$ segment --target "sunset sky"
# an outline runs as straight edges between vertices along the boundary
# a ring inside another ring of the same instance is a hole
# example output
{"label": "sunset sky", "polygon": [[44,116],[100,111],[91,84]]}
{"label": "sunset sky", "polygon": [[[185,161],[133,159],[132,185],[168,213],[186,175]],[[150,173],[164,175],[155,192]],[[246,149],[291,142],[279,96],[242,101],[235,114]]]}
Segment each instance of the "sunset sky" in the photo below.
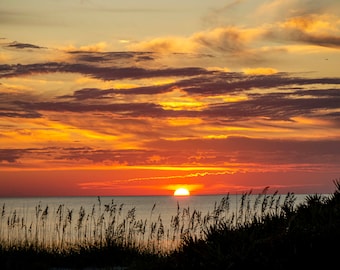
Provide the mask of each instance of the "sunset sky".
{"label": "sunset sky", "polygon": [[4,0],[0,2],[0,196],[147,195],[171,195],[175,189],[181,186],[188,188],[191,194],[221,194],[263,190],[268,185],[272,191],[302,193],[332,193],[335,188],[333,180],[340,179],[340,1],[328,0],[184,0],[161,1],[151,0]]}

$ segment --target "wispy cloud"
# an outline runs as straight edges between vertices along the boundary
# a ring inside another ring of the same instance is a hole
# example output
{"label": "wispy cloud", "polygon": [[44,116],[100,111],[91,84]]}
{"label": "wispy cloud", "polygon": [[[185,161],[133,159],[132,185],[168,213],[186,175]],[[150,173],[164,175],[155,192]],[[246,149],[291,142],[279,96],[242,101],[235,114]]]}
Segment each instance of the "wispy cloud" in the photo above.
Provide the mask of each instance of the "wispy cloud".
{"label": "wispy cloud", "polygon": [[340,35],[340,24],[338,19],[334,16],[318,15],[313,14],[311,15],[302,16],[290,18],[283,22],[279,23],[276,27],[274,25],[270,30],[269,28],[266,36],[271,39],[283,42],[298,42],[321,46],[339,48],[340,42],[339,33]]}
{"label": "wispy cloud", "polygon": [[[97,165],[110,167],[119,165],[123,166],[174,166],[203,167],[217,168],[218,172],[199,172],[182,176],[148,177],[148,180],[197,177],[230,173],[234,170],[252,171],[255,164],[263,164],[260,166],[267,166],[267,170],[276,171],[282,166],[312,168],[316,166],[323,166],[336,168],[340,161],[340,155],[338,150],[339,139],[327,140],[308,140],[268,139],[255,139],[243,137],[231,137],[224,139],[189,139],[173,141],[167,140],[150,141],[144,144],[145,150],[109,149],[96,149],[88,147],[57,147],[22,149],[0,149],[1,166],[13,165],[17,167],[33,166],[28,162],[36,158],[48,160],[52,163],[59,163],[62,167],[83,166],[92,166]],[[145,178],[132,178],[127,181],[139,181]],[[224,167],[229,169],[225,171],[220,170]],[[26,164],[21,163],[26,159]]]}
{"label": "wispy cloud", "polygon": [[25,49],[40,49],[44,48],[33,44],[25,43],[13,42],[7,45],[8,48]]}
{"label": "wispy cloud", "polygon": [[0,77],[5,78],[19,76],[38,74],[43,74],[61,72],[74,73],[78,73],[90,76],[94,78],[105,80],[137,79],[158,77],[185,76],[192,76],[210,72],[198,67],[179,68],[153,69],[150,70],[137,67],[103,67],[87,64],[79,64],[48,62],[48,63],[43,63],[23,65],[20,64],[16,65],[0,65]]}

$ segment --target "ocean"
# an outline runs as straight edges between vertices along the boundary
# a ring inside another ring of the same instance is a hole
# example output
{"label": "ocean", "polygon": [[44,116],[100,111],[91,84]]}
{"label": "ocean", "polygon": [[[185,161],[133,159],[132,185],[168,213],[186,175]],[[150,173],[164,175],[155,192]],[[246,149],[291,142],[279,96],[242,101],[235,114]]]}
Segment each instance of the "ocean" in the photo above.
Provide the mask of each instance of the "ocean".
{"label": "ocean", "polygon": [[83,246],[100,245],[109,239],[119,242],[124,245],[131,245],[141,248],[145,247],[154,250],[170,250],[176,248],[185,236],[199,237],[204,238],[204,233],[208,227],[221,221],[228,221],[232,227],[245,222],[250,222],[254,215],[261,216],[262,214],[278,212],[284,203],[289,203],[295,207],[306,200],[307,194],[295,194],[291,195],[267,194],[256,195],[250,194],[236,195],[175,196],[132,196],[104,197],[40,197],[0,198],[1,215],[0,220],[0,241],[10,246],[33,244],[44,248],[61,249],[78,245]]}

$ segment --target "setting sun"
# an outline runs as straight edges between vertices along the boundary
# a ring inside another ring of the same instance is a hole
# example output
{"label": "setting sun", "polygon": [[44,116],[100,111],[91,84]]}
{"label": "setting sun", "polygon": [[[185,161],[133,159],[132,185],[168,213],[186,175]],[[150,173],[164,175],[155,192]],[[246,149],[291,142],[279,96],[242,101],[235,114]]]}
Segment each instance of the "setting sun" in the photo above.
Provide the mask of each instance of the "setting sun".
{"label": "setting sun", "polygon": [[179,188],[175,190],[174,195],[175,196],[189,196],[190,194],[189,190],[185,188]]}

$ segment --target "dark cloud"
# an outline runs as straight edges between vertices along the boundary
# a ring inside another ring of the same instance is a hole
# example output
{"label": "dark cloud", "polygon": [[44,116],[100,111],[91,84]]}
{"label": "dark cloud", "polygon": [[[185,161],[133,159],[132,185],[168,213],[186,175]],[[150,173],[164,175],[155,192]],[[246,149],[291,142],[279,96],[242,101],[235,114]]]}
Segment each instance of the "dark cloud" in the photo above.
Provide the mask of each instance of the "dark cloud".
{"label": "dark cloud", "polygon": [[[281,73],[270,75],[259,75],[251,76],[234,73],[230,77],[230,73],[222,73],[219,81],[222,87],[218,89],[224,90],[222,89],[228,89],[228,92],[234,91],[256,89],[256,88],[261,89],[278,88],[282,86],[287,86],[291,85],[293,88],[297,85],[304,86],[302,85],[323,84],[340,84],[340,78],[302,78],[291,76],[286,73]],[[190,93],[190,87],[188,91]]]}
{"label": "dark cloud", "polygon": [[259,139],[243,137],[229,137],[225,139],[186,139],[173,141],[171,140],[150,140],[144,144],[144,148],[150,150],[136,149],[97,149],[89,147],[54,147],[30,149],[0,149],[0,163],[6,164],[11,163],[20,165],[20,159],[28,156],[38,158],[42,160],[46,159],[51,160],[52,157],[59,162],[67,164],[71,161],[87,161],[92,164],[102,164],[106,165],[115,164],[123,164],[128,166],[157,164],[168,165],[180,165],[184,164],[191,165],[205,165],[214,164],[214,166],[224,166],[227,161],[230,166],[244,164],[254,164],[258,163],[270,165],[287,165],[291,164],[295,166],[309,164],[313,165],[328,164],[328,166],[337,166],[340,161],[340,140],[300,140],[278,139]]}
{"label": "dark cloud", "polygon": [[274,29],[272,30],[267,32],[265,36],[268,38],[276,40],[287,41],[303,42],[303,43],[321,46],[335,48],[339,48],[340,46],[340,37],[337,35],[333,35],[325,33],[314,34],[308,33],[307,32],[300,29],[291,29],[287,30],[287,29],[283,30],[278,29]]}
{"label": "dark cloud", "polygon": [[[195,159],[195,152],[198,160],[204,164],[212,162],[216,165],[227,162],[234,163],[250,163],[279,164],[298,164],[311,163],[318,164],[322,163],[337,164],[340,162],[340,140],[300,140],[278,139],[257,139],[242,137],[230,137],[226,139],[190,139],[174,141],[161,140],[148,143],[146,146],[159,149],[160,151],[170,149],[175,152],[179,151],[188,158],[189,154],[191,159]],[[186,149],[186,154],[181,150]]]}
{"label": "dark cloud", "polygon": [[41,49],[45,47],[42,47],[35,45],[27,43],[26,43],[13,42],[6,46],[10,48],[23,49]]}
{"label": "dark cloud", "polygon": [[[281,73],[272,75],[267,75],[247,76],[242,73],[222,72],[215,71],[209,73],[191,77],[176,81],[176,82],[163,85],[137,87],[125,89],[106,89],[86,88],[75,91],[73,95],[68,95],[60,96],[60,98],[72,98],[80,100],[98,98],[98,99],[111,98],[115,95],[149,95],[170,92],[177,88],[180,89],[190,95],[211,96],[226,94],[235,94],[252,89],[259,89],[280,88],[288,92],[294,90],[305,89],[302,87],[295,86],[298,85],[326,84],[324,85],[340,84],[340,78],[320,78],[312,79],[292,77],[285,73]],[[327,94],[323,89],[318,92],[296,92],[297,95],[305,95],[313,94],[318,96]],[[335,88],[332,94],[337,95]],[[327,91],[330,93],[331,89]]]}
{"label": "dark cloud", "polygon": [[129,116],[160,116],[166,113],[165,112],[160,105],[155,104],[151,103],[128,103],[106,104],[89,104],[66,102],[41,102],[31,103],[19,101],[15,104],[25,110],[62,112],[74,112],[78,113],[93,112],[103,112],[118,113],[122,115]]}
{"label": "dark cloud", "polygon": [[[339,94],[340,90],[338,90],[338,96],[324,97],[316,95],[313,97],[295,98],[291,98],[289,94],[285,93],[279,93],[263,95],[260,94],[251,96],[251,99],[237,102],[217,104],[211,106],[206,110],[201,113],[211,118],[216,117],[224,117],[234,121],[244,119],[250,119],[254,117],[262,117],[273,120],[281,120],[290,121],[293,117],[300,116],[306,116],[311,114],[320,110],[339,109],[340,105],[340,96]],[[321,90],[319,93],[323,94]],[[310,91],[309,93],[314,91]]]}
{"label": "dark cloud", "polygon": [[0,149],[0,164],[3,162],[13,163],[17,162],[17,161],[23,153],[25,151],[18,149]]}
{"label": "dark cloud", "polygon": [[108,162],[106,163],[112,162],[121,164],[134,165],[140,164],[145,162],[146,157],[153,155],[153,151],[149,151],[133,149],[126,150],[126,149],[115,150],[107,149],[95,149],[87,147],[88,148],[66,148],[60,149],[61,154],[58,155],[57,159],[68,160],[74,160],[85,159],[94,163],[103,163]]}
{"label": "dark cloud", "polygon": [[[340,78],[305,78],[291,77],[286,74],[279,74],[263,76],[247,76],[241,73],[229,73],[213,72],[209,74],[196,76],[164,85],[148,86],[125,89],[108,89],[86,88],[74,91],[73,95],[65,95],[57,97],[57,100],[74,100],[72,101],[59,101],[51,100],[42,102],[32,97],[7,94],[1,102],[6,105],[0,111],[1,115],[9,117],[20,117],[33,118],[42,117],[41,111],[86,113],[97,112],[105,112],[134,117],[202,117],[206,119],[215,119],[232,121],[247,120],[257,116],[269,120],[277,120],[292,121],[295,116],[314,116],[323,111],[322,117],[327,117],[324,111],[340,109],[340,89],[332,88],[316,88],[316,85],[335,85],[340,84]],[[207,103],[205,108],[198,111],[192,110],[166,110],[159,104],[151,102],[137,102],[127,95],[149,95],[152,101],[155,95],[172,91],[179,88],[189,96],[195,95],[200,98],[243,93],[248,98],[234,102]],[[274,92],[263,94],[262,89],[270,89],[276,90]],[[329,117],[335,118],[337,117],[328,113]]]}
{"label": "dark cloud", "polygon": [[[336,95],[336,91],[327,91],[326,89],[324,94],[321,90],[314,93],[311,91],[306,91],[307,96],[305,98],[301,93],[297,93],[303,98],[292,98],[290,93],[279,93],[263,95],[250,95],[251,99],[234,102],[228,102],[208,105],[206,109],[198,111],[178,110],[164,110],[160,105],[152,103],[120,103],[98,104],[90,104],[82,102],[39,102],[31,103],[20,101],[14,103],[22,109],[21,117],[41,117],[40,111],[68,112],[85,113],[106,112],[133,117],[201,117],[205,119],[226,119],[230,121],[248,120],[258,116],[268,120],[276,120],[293,121],[293,118],[299,116],[311,116],[323,110],[339,109],[340,99],[340,94]],[[89,89],[82,93],[76,96],[78,101],[82,101],[86,98],[97,98],[102,90]],[[14,111],[12,117],[18,117],[21,115]],[[330,118],[336,116],[329,114]],[[7,111],[7,116],[12,116]],[[113,103],[115,98],[111,98]],[[333,96],[328,95],[333,94]]]}
{"label": "dark cloud", "polygon": [[0,77],[4,78],[9,77],[21,76],[33,74],[54,73],[59,72],[78,73],[90,76],[94,78],[105,80],[135,79],[166,77],[196,76],[197,75],[211,73],[203,68],[194,67],[182,68],[150,69],[146,69],[137,67],[123,67],[123,68],[112,66],[106,67],[96,66],[95,64],[91,65],[87,64],[73,64],[65,63],[49,62],[45,63],[23,65],[19,64],[15,65],[0,65]]}
{"label": "dark cloud", "polygon": [[163,93],[170,92],[176,84],[166,84],[168,85],[152,86],[138,87],[126,89],[103,89],[103,90],[95,88],[86,88],[77,90],[71,95],[66,95],[60,96],[57,98],[70,98],[78,100],[95,99],[114,99],[115,94],[116,95],[150,95]]}
{"label": "dark cloud", "polygon": [[8,111],[10,110],[4,111],[2,111],[1,107],[0,110],[0,117],[4,117],[19,118],[39,118],[43,116],[39,113],[34,111],[32,112],[26,111],[22,112]]}
{"label": "dark cloud", "polygon": [[295,89],[293,88],[291,89],[295,90],[299,90],[292,93],[293,95],[302,96],[313,96],[317,98],[331,97],[338,98],[339,98],[340,94],[340,89],[321,89],[305,90],[302,88]]}
{"label": "dark cloud", "polygon": [[0,65],[0,77],[4,78],[22,76],[35,74],[52,73],[61,72],[65,71],[65,65],[62,63],[52,62],[48,62],[50,63],[35,64],[21,65],[23,64],[7,65],[9,64]]}
{"label": "dark cloud", "polygon": [[72,52],[68,52],[68,54],[72,55],[76,61],[81,61],[93,63],[94,62],[111,62],[117,64],[117,61],[128,61],[128,63],[135,62],[135,63],[147,61],[151,61],[155,60],[155,56],[154,53],[150,52],[131,52],[127,51],[121,52],[98,52],[70,51]]}
{"label": "dark cloud", "polygon": [[314,35],[308,34],[304,32],[299,31],[295,31],[291,36],[293,40],[301,41],[307,43],[315,45],[323,46],[328,47],[340,48],[340,36],[336,35],[322,34],[324,35]]}
{"label": "dark cloud", "polygon": [[18,166],[21,165],[20,159],[28,156],[38,158],[42,160],[46,159],[50,160],[53,159],[59,162],[63,162],[66,164],[72,161],[86,160],[90,163],[95,164],[100,164],[98,163],[109,165],[113,163],[118,164],[123,164],[133,166],[133,165],[155,163],[150,159],[159,152],[155,151],[135,149],[119,149],[115,150],[111,149],[96,149],[89,147],[49,147],[47,148],[42,148],[4,149],[0,149],[0,166],[4,164],[8,166],[8,163]]}
{"label": "dark cloud", "polygon": [[29,156],[43,156],[47,159],[48,156],[51,156],[51,154],[55,153],[57,148],[53,147],[49,147],[45,148],[21,148],[23,149],[17,148],[11,148],[13,149],[5,148],[0,149],[0,164],[3,163],[12,163],[19,164],[20,163],[20,159],[28,155]]}

